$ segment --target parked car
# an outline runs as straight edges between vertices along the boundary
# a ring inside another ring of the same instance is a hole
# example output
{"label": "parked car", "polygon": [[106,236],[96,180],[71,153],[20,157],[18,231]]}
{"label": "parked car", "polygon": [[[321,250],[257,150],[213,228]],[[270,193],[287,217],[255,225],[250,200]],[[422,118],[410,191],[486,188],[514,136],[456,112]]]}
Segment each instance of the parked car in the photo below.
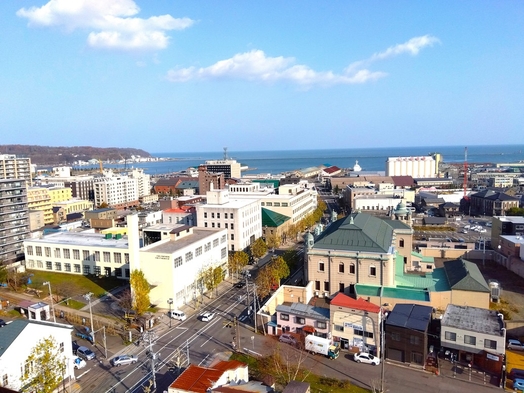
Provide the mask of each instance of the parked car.
{"label": "parked car", "polygon": [[88,348],[83,346],[79,346],[76,352],[77,356],[82,358],[86,360],[91,360],[95,358],[95,353]]}
{"label": "parked car", "polygon": [[2,319],[0,319],[0,328],[6,326],[6,322]]}
{"label": "parked car", "polygon": [[523,379],[524,379],[524,369],[512,368],[507,376],[510,380]]}
{"label": "parked car", "polygon": [[513,389],[515,390],[524,391],[524,379],[520,378],[516,378],[518,379],[513,380]]}
{"label": "parked car", "polygon": [[520,351],[524,350],[524,346],[523,345],[519,340],[513,339],[509,339],[508,342],[507,348],[513,350],[520,350]]}
{"label": "parked car", "polygon": [[212,320],[215,314],[210,312],[204,312],[200,317],[201,321],[206,322],[208,322]]}
{"label": "parked car", "polygon": [[279,341],[283,343],[289,344],[294,346],[297,344],[297,340],[292,335],[285,333],[279,337]]}
{"label": "parked car", "polygon": [[185,321],[187,318],[186,314],[182,311],[178,310],[173,310],[168,313],[168,314],[171,318],[176,319],[181,321]]}
{"label": "parked car", "polygon": [[358,363],[365,363],[375,365],[375,366],[380,364],[380,359],[376,357],[369,353],[364,352],[354,353],[354,360]]}
{"label": "parked car", "polygon": [[241,288],[245,287],[245,283],[244,281],[240,281],[236,283],[235,286],[237,288]]}
{"label": "parked car", "polygon": [[76,357],[74,360],[74,368],[77,369],[81,369],[85,367],[87,363],[86,362],[85,360],[79,357]]}
{"label": "parked car", "polygon": [[112,366],[120,366],[124,365],[135,364],[138,360],[137,356],[131,355],[120,355],[113,358],[112,358],[110,362]]}

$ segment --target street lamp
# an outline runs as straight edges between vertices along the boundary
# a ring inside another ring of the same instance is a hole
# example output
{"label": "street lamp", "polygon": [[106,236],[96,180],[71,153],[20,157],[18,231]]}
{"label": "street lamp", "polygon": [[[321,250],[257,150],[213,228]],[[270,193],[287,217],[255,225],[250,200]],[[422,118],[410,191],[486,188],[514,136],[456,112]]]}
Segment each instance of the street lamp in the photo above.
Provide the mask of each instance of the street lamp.
{"label": "street lamp", "polygon": [[83,296],[89,303],[90,318],[91,328],[90,335],[92,340],[91,340],[94,344],[95,338],[94,340],[94,335],[93,318],[92,311],[91,298],[93,294],[91,291],[90,293],[88,293]]}
{"label": "street lamp", "polygon": [[45,281],[47,282],[43,282],[43,285],[48,285],[49,293],[51,300],[51,309],[53,316],[54,323],[56,323],[56,317],[54,309],[53,300],[51,289],[51,286],[49,281]]}
{"label": "street lamp", "polygon": [[171,298],[169,298],[167,302],[168,302],[169,306],[169,326],[171,329],[172,319],[171,311],[172,309],[173,299]]}

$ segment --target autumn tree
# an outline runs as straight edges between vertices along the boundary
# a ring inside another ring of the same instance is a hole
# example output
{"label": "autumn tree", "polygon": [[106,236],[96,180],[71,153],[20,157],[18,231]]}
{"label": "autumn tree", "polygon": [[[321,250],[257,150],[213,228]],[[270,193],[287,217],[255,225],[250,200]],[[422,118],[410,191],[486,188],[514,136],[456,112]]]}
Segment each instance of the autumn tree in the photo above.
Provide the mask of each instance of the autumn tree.
{"label": "autumn tree", "polygon": [[150,306],[150,286],[141,270],[132,270],[130,277],[130,283],[132,295],[132,307],[135,312],[139,316],[143,314],[147,311]]}
{"label": "autumn tree", "polygon": [[505,211],[506,216],[524,216],[524,208],[514,207],[513,207]]}
{"label": "autumn tree", "polygon": [[290,270],[288,265],[282,256],[278,256],[278,257],[272,259],[272,260],[269,264],[272,270],[273,268],[274,272],[273,275],[274,273],[275,278],[280,282],[281,279],[289,277],[290,273]]}
{"label": "autumn tree", "polygon": [[271,287],[275,280],[274,272],[268,264],[267,264],[260,268],[257,275],[255,279],[255,283],[257,291],[257,295],[261,298],[264,298],[269,295],[271,291]]}
{"label": "autumn tree", "polygon": [[268,248],[266,244],[263,240],[262,238],[259,238],[253,242],[250,247],[250,251],[252,256],[257,260],[264,256],[267,252]]}
{"label": "autumn tree", "polygon": [[216,267],[211,266],[203,270],[202,275],[203,282],[207,290],[210,291],[210,296],[212,296],[213,290],[217,290],[218,286],[223,280],[223,271],[220,266]]}
{"label": "autumn tree", "polygon": [[270,234],[266,236],[266,243],[268,248],[274,249],[280,247],[281,243],[281,237],[276,235],[277,234]]}
{"label": "autumn tree", "polygon": [[66,357],[53,337],[49,336],[50,337],[41,339],[32,350],[25,363],[21,380],[23,392],[29,392],[50,393],[56,390],[64,378],[64,374],[66,370]]}
{"label": "autumn tree", "polygon": [[249,261],[249,256],[246,252],[242,251],[239,251],[235,252],[229,253],[228,258],[228,268],[230,272],[238,274],[248,263]]}
{"label": "autumn tree", "polygon": [[7,283],[8,279],[8,270],[6,266],[0,260],[0,283]]}

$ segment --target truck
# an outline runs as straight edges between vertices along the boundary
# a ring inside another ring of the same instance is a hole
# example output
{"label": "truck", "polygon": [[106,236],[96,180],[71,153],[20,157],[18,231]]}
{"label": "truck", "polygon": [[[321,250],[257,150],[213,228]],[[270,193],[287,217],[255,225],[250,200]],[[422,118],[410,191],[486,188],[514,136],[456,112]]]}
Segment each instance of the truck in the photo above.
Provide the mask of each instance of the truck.
{"label": "truck", "polygon": [[308,335],[305,339],[305,349],[311,353],[317,354],[322,354],[330,359],[334,359],[338,358],[340,351],[340,346],[332,343],[330,339],[320,337],[312,335]]}

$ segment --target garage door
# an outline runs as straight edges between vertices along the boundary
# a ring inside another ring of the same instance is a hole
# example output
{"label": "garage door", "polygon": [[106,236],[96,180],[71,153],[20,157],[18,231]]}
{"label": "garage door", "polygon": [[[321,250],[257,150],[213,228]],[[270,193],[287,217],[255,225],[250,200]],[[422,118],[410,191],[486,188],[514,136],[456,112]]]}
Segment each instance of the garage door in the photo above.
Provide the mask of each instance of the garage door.
{"label": "garage door", "polygon": [[386,355],[388,359],[394,360],[395,361],[404,362],[404,351],[396,349],[390,348],[388,348]]}

